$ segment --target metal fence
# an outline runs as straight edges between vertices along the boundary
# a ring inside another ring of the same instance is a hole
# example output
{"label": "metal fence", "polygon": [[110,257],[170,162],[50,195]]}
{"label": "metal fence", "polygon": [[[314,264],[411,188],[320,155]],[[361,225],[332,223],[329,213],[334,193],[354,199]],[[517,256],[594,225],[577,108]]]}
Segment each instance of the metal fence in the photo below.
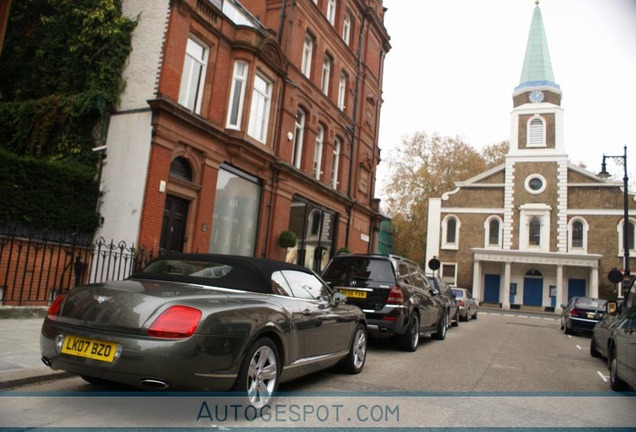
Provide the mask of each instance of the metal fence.
{"label": "metal fence", "polygon": [[17,306],[38,305],[46,305],[59,293],[78,285],[90,283],[124,279],[147,264],[153,257],[153,252],[142,247],[128,246],[125,241],[115,242],[99,238],[95,241],[82,239],[77,236],[63,236],[35,235],[12,232],[2,233],[0,230],[0,304]]}

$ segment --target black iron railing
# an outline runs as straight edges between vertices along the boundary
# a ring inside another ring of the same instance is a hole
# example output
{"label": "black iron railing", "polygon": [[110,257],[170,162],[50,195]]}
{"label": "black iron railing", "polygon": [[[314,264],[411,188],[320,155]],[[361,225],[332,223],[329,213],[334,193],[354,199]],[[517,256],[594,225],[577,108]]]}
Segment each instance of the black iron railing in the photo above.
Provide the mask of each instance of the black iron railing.
{"label": "black iron railing", "polygon": [[125,279],[148,263],[153,257],[153,250],[148,251],[143,247],[128,246],[125,241],[113,242],[108,242],[102,238],[92,241],[83,236],[74,235],[68,236],[43,233],[36,234],[12,231],[4,233],[0,230],[0,304],[21,306],[26,305],[47,305],[58,293],[83,284]]}

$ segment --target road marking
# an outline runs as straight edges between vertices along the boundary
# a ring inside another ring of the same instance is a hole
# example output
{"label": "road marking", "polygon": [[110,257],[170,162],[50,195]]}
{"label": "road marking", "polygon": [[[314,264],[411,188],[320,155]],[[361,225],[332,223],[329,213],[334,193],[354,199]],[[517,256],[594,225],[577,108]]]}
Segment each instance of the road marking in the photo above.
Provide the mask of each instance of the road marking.
{"label": "road marking", "polygon": [[599,371],[597,371],[598,374],[604,382],[607,382],[609,378],[604,375]]}
{"label": "road marking", "polygon": [[581,346],[577,344],[576,347],[580,350],[582,350],[582,347]]}

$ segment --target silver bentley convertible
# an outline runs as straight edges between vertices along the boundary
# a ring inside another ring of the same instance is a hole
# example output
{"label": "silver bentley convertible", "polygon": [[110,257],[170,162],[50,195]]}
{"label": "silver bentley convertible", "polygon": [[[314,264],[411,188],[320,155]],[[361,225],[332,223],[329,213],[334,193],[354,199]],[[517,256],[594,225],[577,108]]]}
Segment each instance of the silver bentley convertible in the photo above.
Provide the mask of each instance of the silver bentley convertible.
{"label": "silver bentley convertible", "polygon": [[127,280],[76,287],[57,297],[48,310],[41,332],[41,353],[43,362],[52,368],[76,373],[90,383],[115,382],[151,390],[180,390],[235,391],[248,396],[250,404],[259,407],[268,403],[280,382],[290,380],[315,371],[337,365],[349,373],[359,373],[363,368],[366,356],[367,336],[364,314],[358,307],[345,304],[345,296],[332,291],[315,273],[304,267],[265,259],[207,254],[184,254],[161,257]]}

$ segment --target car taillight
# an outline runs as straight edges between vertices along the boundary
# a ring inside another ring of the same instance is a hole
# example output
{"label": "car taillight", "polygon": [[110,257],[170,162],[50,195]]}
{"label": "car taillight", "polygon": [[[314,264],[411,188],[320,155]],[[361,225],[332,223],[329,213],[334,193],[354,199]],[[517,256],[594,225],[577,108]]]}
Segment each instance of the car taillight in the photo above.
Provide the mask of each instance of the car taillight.
{"label": "car taillight", "polygon": [[462,300],[457,300],[458,304],[460,307],[464,307],[465,305],[464,301]]}
{"label": "car taillight", "polygon": [[586,312],[582,310],[578,309],[571,309],[570,312],[570,316],[576,316],[574,317],[581,316],[585,316],[586,314]]}
{"label": "car taillight", "polygon": [[52,320],[56,320],[60,311],[62,302],[64,297],[64,294],[59,294],[55,299],[50,306],[47,312],[47,314],[48,318]]}
{"label": "car taillight", "polygon": [[148,336],[163,338],[185,338],[191,336],[195,331],[202,315],[201,311],[197,309],[185,306],[172,306],[161,314],[153,323],[147,331]]}
{"label": "car taillight", "polygon": [[393,286],[388,296],[387,304],[392,304],[403,305],[404,303],[404,296],[399,286],[395,285],[396,286]]}

